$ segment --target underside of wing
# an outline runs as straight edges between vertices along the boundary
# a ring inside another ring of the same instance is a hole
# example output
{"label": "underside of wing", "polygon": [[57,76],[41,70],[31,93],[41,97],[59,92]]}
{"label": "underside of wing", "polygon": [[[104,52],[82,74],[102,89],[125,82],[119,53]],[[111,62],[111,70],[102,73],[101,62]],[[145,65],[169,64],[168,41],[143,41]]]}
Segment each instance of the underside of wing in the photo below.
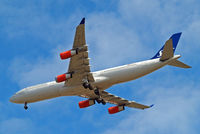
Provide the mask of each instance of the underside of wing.
{"label": "underside of wing", "polygon": [[106,102],[120,106],[124,106],[140,109],[144,109],[152,107],[150,106],[144,105],[136,102],[134,101],[130,101],[120,97],[116,96],[105,91],[102,91],[101,97],[102,95],[102,97]]}
{"label": "underside of wing", "polygon": [[[88,92],[80,96],[83,97],[90,99],[85,101],[85,102],[88,101],[95,101],[95,100],[99,103],[98,101],[100,100],[100,103],[104,104],[103,102],[109,103],[117,105],[117,106],[112,107],[108,108],[109,113],[112,114],[122,111],[126,108],[124,107],[128,107],[140,109],[144,109],[152,107],[154,105],[149,105],[151,106],[141,104],[134,101],[130,101],[120,97],[116,96],[105,91],[101,91],[100,96],[100,98],[92,92]],[[89,104],[89,102],[87,106],[91,106]],[[92,103],[92,105],[94,104],[96,103]],[[82,102],[84,102],[83,100]]]}
{"label": "underside of wing", "polygon": [[85,79],[89,82],[93,82],[94,80],[92,73],[90,73],[90,68],[88,54],[88,46],[86,45],[85,36],[85,18],[83,18],[78,26],[76,27],[76,31],[74,39],[73,47],[71,50],[64,52],[60,54],[61,59],[65,59],[70,58],[69,68],[68,69],[68,73],[61,75],[60,74],[57,78],[56,76],[56,81],[59,82],[65,81],[65,85],[68,86],[72,86],[79,85],[83,83],[83,79]]}

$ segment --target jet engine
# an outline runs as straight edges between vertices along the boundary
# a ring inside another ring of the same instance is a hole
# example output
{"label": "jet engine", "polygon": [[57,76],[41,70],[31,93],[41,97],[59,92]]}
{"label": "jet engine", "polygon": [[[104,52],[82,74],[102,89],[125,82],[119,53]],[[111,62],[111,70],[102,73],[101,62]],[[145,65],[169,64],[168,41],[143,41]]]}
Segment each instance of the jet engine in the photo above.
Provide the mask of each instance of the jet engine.
{"label": "jet engine", "polygon": [[125,110],[124,106],[116,106],[108,108],[109,115],[110,114],[112,114],[117,113],[121,111]]}
{"label": "jet engine", "polygon": [[55,80],[58,84],[59,83],[71,78],[72,78],[72,73],[67,73],[59,75],[55,78]]}
{"label": "jet engine", "polygon": [[95,104],[95,100],[83,100],[85,101],[80,101],[79,104],[80,109],[81,108],[85,108]]}
{"label": "jet engine", "polygon": [[78,50],[77,49],[74,49],[60,53],[60,57],[62,60],[67,59],[77,54],[78,54]]}

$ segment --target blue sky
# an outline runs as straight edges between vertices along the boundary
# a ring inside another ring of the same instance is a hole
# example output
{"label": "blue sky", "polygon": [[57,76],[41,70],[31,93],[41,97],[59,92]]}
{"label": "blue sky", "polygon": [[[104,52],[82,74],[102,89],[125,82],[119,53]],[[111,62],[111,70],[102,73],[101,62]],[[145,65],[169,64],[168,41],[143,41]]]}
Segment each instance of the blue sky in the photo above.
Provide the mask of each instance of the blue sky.
{"label": "blue sky", "polygon": [[[0,133],[13,134],[29,134],[80,133],[119,134],[123,133],[130,134],[135,133],[142,134],[146,133],[155,134],[173,134],[178,133],[187,134],[189,133],[196,134],[200,131],[199,127],[200,121],[199,117],[200,105],[199,63],[200,59],[199,53],[200,49],[200,2],[196,0],[171,0],[167,1],[163,0],[109,0],[87,0],[83,1],[73,0],[66,1],[62,0],[44,0],[40,1],[12,0],[8,1],[0,0],[0,83],[1,87],[0,106]],[[75,29],[83,17],[86,17],[86,40],[89,47],[89,55],[91,59],[91,69],[93,71],[130,63],[151,58],[162,46],[165,42],[173,33],[182,32],[181,38],[177,47],[176,54],[182,54],[181,60],[193,67],[188,70],[167,66],[149,75],[134,81],[114,86],[107,90],[112,93],[130,100],[135,100],[145,104],[156,104],[153,108],[144,111],[135,109],[126,108],[126,110],[114,115],[108,115],[107,108],[114,105],[108,104],[104,106],[98,104],[85,109],[79,109],[78,102],[85,99],[77,97],[62,97],[35,103],[29,105],[28,111],[23,110],[23,105],[13,104],[8,101],[10,96],[22,88],[33,85],[54,80],[54,76],[66,72],[68,65],[68,61],[61,61],[59,58],[59,53],[65,50],[71,49],[73,41]]]}

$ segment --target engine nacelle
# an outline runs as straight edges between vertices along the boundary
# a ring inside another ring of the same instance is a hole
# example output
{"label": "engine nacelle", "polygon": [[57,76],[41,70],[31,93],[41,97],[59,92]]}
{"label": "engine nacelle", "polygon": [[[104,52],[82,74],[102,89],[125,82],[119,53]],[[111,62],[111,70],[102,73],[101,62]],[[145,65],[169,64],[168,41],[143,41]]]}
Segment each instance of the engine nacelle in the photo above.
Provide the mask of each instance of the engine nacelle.
{"label": "engine nacelle", "polygon": [[85,101],[80,101],[79,104],[80,109],[81,108],[85,108],[95,104],[95,100],[83,100]]}
{"label": "engine nacelle", "polygon": [[117,113],[121,111],[125,110],[124,106],[116,106],[108,108],[109,115],[110,114],[112,114]]}
{"label": "engine nacelle", "polygon": [[58,75],[55,79],[55,81],[58,83],[62,82],[68,79],[72,78],[72,73],[64,73],[66,74]]}
{"label": "engine nacelle", "polygon": [[74,49],[60,53],[60,57],[62,60],[67,59],[77,54],[78,54],[78,50],[77,49]]}

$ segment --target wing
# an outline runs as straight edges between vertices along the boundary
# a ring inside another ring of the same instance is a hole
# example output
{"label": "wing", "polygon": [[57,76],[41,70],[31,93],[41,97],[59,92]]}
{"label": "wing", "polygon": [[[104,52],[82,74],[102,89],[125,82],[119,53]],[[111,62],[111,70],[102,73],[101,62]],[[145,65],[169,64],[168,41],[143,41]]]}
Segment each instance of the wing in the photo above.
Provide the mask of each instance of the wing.
{"label": "wing", "polygon": [[101,95],[104,100],[105,101],[112,104],[119,105],[119,106],[122,105],[129,107],[135,108],[142,109],[150,108],[150,106],[145,106],[147,105],[140,104],[134,101],[129,101],[125,99],[111,94],[105,91],[104,92],[103,90]]}
{"label": "wing", "polygon": [[90,72],[90,68],[88,54],[88,46],[86,45],[85,36],[85,18],[83,18],[79,25],[76,27],[76,31],[74,39],[73,48],[74,49],[78,51],[78,54],[71,57],[69,65],[68,72],[73,72],[72,79],[67,80],[65,83],[67,86],[71,86],[81,84],[83,79],[87,79],[91,82],[95,81],[91,73]]}
{"label": "wing", "polygon": [[[152,107],[154,105],[149,106],[138,103],[134,101],[130,101],[120,97],[116,96],[105,91],[101,91],[101,97],[105,102],[113,104],[120,106],[124,106],[140,109],[144,109]],[[98,95],[97,97],[94,93],[90,92],[92,93],[88,93],[80,96],[83,97],[91,99],[94,99],[98,97]]]}

